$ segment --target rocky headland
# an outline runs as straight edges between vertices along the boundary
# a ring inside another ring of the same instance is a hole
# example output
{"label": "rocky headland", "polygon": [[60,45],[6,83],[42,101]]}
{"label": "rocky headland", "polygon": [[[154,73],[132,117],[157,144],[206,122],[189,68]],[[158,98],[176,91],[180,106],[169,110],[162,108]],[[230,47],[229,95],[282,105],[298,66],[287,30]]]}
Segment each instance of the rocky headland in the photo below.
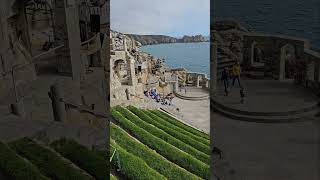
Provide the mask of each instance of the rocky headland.
{"label": "rocky headland", "polygon": [[207,38],[202,35],[188,36],[186,35],[181,38],[171,37],[172,36],[158,35],[143,35],[129,34],[125,34],[129,37],[139,42],[143,45],[163,44],[168,43],[184,43],[203,42],[209,42],[208,38]]}

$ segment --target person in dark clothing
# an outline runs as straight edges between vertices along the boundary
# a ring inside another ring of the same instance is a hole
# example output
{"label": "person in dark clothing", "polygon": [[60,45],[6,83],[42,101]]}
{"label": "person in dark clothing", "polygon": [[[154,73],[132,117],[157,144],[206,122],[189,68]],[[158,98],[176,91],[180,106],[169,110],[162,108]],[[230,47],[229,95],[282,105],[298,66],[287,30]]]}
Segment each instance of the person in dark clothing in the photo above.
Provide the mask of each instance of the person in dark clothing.
{"label": "person in dark clothing", "polygon": [[229,84],[230,75],[229,71],[227,67],[225,67],[222,72],[221,79],[223,81],[224,85],[225,96],[228,96],[228,92]]}

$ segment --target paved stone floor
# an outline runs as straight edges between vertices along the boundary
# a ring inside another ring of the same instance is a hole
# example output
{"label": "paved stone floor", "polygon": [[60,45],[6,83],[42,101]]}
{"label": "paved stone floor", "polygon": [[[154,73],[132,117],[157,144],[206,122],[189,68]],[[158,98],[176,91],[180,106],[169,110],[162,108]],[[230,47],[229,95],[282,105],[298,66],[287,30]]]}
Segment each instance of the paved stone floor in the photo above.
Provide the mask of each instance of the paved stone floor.
{"label": "paved stone floor", "polygon": [[[223,160],[215,159],[215,172],[223,179],[256,180],[316,180],[320,179],[320,123],[315,121],[281,124],[265,124],[239,121],[227,118],[217,114],[213,113],[214,126],[213,131],[215,135],[214,139],[215,145],[223,151]],[[244,110],[265,111],[281,111],[289,109],[294,109],[310,105],[317,102],[314,96],[307,91],[296,87],[288,82],[281,83],[277,81],[253,80],[242,81],[248,91],[248,99],[247,103],[243,105],[238,103],[239,99],[239,89],[234,88],[229,97],[224,97],[221,93],[219,98],[223,98],[227,105]]]}
{"label": "paved stone floor", "polygon": [[311,92],[307,91],[302,87],[294,85],[292,81],[261,80],[257,80],[243,79],[241,84],[244,86],[246,97],[245,104],[240,104],[240,89],[236,82],[234,88],[230,82],[230,92],[228,96],[224,96],[224,88],[221,82],[219,84],[217,93],[214,99],[219,102],[230,107],[241,110],[247,111],[268,112],[272,111],[273,112],[295,110],[302,108],[309,107],[315,104],[320,100],[317,98]]}

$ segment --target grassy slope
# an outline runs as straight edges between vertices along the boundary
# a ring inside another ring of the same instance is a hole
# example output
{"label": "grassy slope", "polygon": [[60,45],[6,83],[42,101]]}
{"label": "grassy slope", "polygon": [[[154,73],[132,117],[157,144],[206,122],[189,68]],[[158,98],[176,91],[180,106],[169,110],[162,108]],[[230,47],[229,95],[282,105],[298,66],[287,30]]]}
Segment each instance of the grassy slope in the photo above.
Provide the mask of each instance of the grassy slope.
{"label": "grassy slope", "polygon": [[76,168],[67,162],[51,150],[40,145],[28,138],[24,138],[10,143],[10,147],[16,151],[20,155],[27,159],[32,163],[38,167],[41,172],[52,179],[59,180],[73,179],[82,180],[94,180],[94,178],[87,175],[77,168]]}
{"label": "grassy slope", "polygon": [[210,160],[209,155],[208,155],[181,141],[170,135],[164,131],[142,120],[136,115],[127,109],[119,106],[118,105],[115,109],[132,122],[139,127],[145,130],[151,134],[159,138],[187,153],[193,156],[199,160],[207,164],[210,164]]}
{"label": "grassy slope", "polygon": [[[116,144],[114,140],[111,139],[110,143],[111,147],[111,152],[113,152],[115,148],[119,154],[121,168],[120,166],[120,173],[124,176],[129,179],[142,180],[142,179],[155,180],[165,180],[166,178],[153,169],[148,166],[143,160],[132,154],[127,152],[127,151],[117,144]],[[113,168],[117,166],[116,155],[112,161]]]}
{"label": "grassy slope", "polygon": [[92,175],[95,179],[100,180],[105,180],[109,176],[108,167],[108,161],[104,158],[84,146],[79,144],[73,140],[69,140],[64,138],[51,143],[51,147],[58,152],[63,156],[71,161],[85,171]]}
{"label": "grassy slope", "polygon": [[9,179],[23,180],[27,179],[32,180],[48,180],[48,178],[41,174],[41,173],[38,169],[38,168],[28,161],[22,158],[21,156],[17,155],[15,151],[11,149],[8,145],[1,142],[0,143],[0,170],[2,174],[6,175]]}
{"label": "grassy slope", "polygon": [[116,141],[116,143],[128,151],[128,152],[133,154],[142,159],[152,168],[156,170],[167,178],[169,179],[176,180],[186,180],[199,179],[201,178],[191,173],[166,159],[153,150],[149,148],[143,144],[137,141],[131,137],[123,130],[119,127],[113,124],[111,124],[110,135],[112,139]]}
{"label": "grassy slope", "polygon": [[156,151],[160,154],[165,157],[172,162],[173,162],[191,172],[203,178],[208,179],[210,176],[209,167],[207,164],[203,163],[195,158],[189,154],[184,152],[168,143],[161,139],[153,135],[141,128],[136,125],[126,118],[120,113],[114,109],[111,110],[112,114],[115,119],[121,124],[121,127],[125,129],[136,137],[140,141]]}
{"label": "grassy slope", "polygon": [[204,138],[210,141],[210,136],[207,134],[192,127],[187,125],[173,117],[159,110],[152,110],[152,114],[153,113],[167,121],[181,128],[186,130],[187,131],[196,135]]}

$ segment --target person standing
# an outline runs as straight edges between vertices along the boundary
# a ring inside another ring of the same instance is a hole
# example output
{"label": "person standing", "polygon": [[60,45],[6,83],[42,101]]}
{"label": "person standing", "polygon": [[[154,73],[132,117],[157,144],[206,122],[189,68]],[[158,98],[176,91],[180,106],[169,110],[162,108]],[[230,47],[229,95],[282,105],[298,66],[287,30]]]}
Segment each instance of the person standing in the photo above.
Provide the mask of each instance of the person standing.
{"label": "person standing", "polygon": [[221,78],[224,84],[224,88],[225,96],[229,96],[228,95],[229,81],[230,75],[229,71],[227,67],[225,67],[222,72]]}
{"label": "person standing", "polygon": [[235,81],[236,79],[238,82],[238,86],[241,87],[240,79],[241,69],[239,62],[238,61],[233,65],[232,70],[233,80],[232,84],[234,87]]}

